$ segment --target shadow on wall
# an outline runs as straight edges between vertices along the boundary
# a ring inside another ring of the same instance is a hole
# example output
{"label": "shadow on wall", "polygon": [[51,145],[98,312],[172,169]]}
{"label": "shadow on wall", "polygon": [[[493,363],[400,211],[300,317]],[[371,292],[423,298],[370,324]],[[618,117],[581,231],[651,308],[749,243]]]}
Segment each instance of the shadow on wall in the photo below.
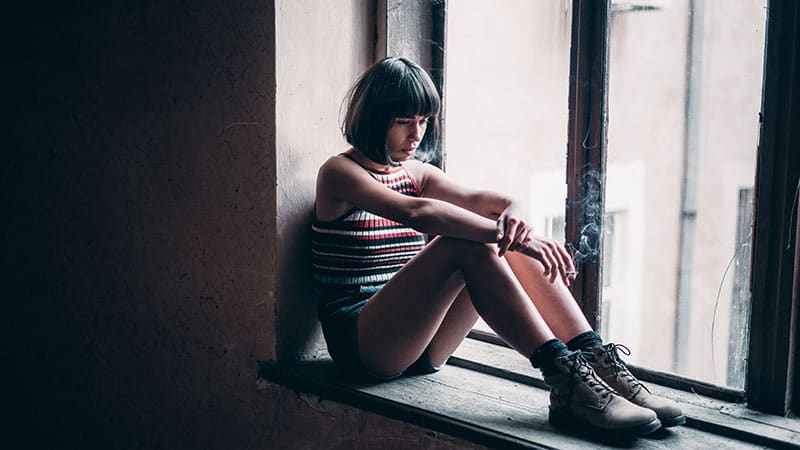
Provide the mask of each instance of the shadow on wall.
{"label": "shadow on wall", "polygon": [[[223,6],[217,2],[149,2],[145,5],[89,1],[12,13],[15,51],[5,62],[11,68],[0,72],[0,97],[15,115],[7,122],[11,143],[2,187],[14,212],[6,217],[11,232],[2,236],[13,268],[1,298],[13,300],[4,314],[12,354],[5,375],[11,377],[12,427],[27,448],[268,448],[271,436],[262,419],[276,409],[255,393],[256,352],[268,354],[273,333],[269,291],[273,289],[274,221],[274,165],[269,163],[274,141],[274,14],[268,1]],[[253,127],[220,131],[231,122],[259,123]]]}
{"label": "shadow on wall", "polygon": [[284,361],[318,357],[327,353],[318,320],[316,297],[314,290],[311,257],[311,224],[313,216],[314,189],[316,168],[307,161],[303,162],[296,151],[284,156],[280,165],[293,168],[291,175],[280,174],[281,184],[288,187],[279,192],[278,209],[277,275],[276,328],[278,361]]}

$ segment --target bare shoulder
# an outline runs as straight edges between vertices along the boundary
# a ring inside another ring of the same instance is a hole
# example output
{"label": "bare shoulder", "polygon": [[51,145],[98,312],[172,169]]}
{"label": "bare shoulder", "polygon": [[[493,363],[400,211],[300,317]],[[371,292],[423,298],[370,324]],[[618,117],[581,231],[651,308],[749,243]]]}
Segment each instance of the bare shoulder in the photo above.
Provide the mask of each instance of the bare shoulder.
{"label": "bare shoulder", "polygon": [[355,164],[343,155],[339,154],[330,157],[319,168],[316,185],[315,208],[315,215],[320,220],[327,221],[336,219],[354,206],[347,200],[346,187],[355,185],[358,178]]}
{"label": "bare shoulder", "polygon": [[332,182],[341,182],[343,178],[347,179],[359,175],[359,167],[357,164],[341,154],[330,156],[320,167],[318,173],[318,180],[323,183]]}
{"label": "bare shoulder", "polygon": [[324,173],[341,169],[343,165],[347,158],[341,154],[337,154],[329,157],[320,167],[319,172]]}
{"label": "bare shoulder", "polygon": [[410,174],[415,180],[419,186],[421,191],[425,194],[426,188],[430,181],[438,179],[444,176],[444,173],[437,167],[432,164],[423,162],[416,160],[411,160],[403,163]]}
{"label": "bare shoulder", "polygon": [[317,196],[338,199],[342,199],[349,198],[351,192],[367,189],[374,183],[374,180],[363,167],[343,154],[339,154],[329,157],[320,167],[317,178]]}
{"label": "bare shoulder", "polygon": [[420,187],[422,189],[428,174],[432,170],[437,168],[430,164],[422,162],[418,160],[409,160],[403,162],[403,166],[405,167],[408,172],[414,179]]}

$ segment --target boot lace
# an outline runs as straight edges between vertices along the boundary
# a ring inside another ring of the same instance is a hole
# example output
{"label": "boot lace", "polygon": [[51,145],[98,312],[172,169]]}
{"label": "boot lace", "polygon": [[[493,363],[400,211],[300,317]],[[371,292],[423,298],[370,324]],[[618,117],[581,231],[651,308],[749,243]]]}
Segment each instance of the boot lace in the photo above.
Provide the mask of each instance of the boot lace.
{"label": "boot lace", "polygon": [[631,373],[622,359],[620,358],[619,353],[622,353],[627,356],[631,356],[631,350],[625,345],[611,343],[603,347],[603,352],[606,357],[606,361],[611,364],[614,371],[614,375],[616,379],[620,379],[621,376],[633,388],[640,386],[649,392],[651,391],[644,385]]}
{"label": "boot lace", "polygon": [[[583,383],[602,398],[605,399],[613,393],[613,389],[598,377],[587,360],[585,355],[581,352],[576,352],[574,358],[574,364],[570,366],[570,371],[573,378],[577,377]],[[568,400],[568,404],[571,404],[572,399],[575,387],[577,383],[571,383]]]}

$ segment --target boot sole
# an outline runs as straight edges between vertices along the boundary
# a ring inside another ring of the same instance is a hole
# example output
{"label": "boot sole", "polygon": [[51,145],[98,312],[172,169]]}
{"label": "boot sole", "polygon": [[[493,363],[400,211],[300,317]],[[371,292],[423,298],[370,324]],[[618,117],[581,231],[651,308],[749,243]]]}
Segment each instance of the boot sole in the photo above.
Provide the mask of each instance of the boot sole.
{"label": "boot sole", "polygon": [[661,426],[666,428],[671,427],[682,425],[686,423],[686,419],[684,415],[679,415],[679,416],[664,418],[660,418]]}
{"label": "boot sole", "polygon": [[650,422],[632,427],[612,429],[597,427],[582,419],[569,414],[550,410],[549,415],[549,422],[555,427],[575,433],[584,434],[602,440],[616,441],[630,439],[646,435],[651,433],[661,428],[662,424],[658,418]]}

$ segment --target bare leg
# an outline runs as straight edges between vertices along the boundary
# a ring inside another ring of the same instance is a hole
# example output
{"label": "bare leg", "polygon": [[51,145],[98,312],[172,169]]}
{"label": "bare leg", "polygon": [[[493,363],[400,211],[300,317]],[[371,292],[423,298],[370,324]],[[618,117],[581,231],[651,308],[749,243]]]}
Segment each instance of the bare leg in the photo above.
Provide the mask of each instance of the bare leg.
{"label": "bare leg", "polygon": [[428,346],[428,350],[431,361],[434,366],[439,366],[445,363],[474,326],[479,316],[472,303],[465,287],[458,295],[446,315],[439,329]]}
{"label": "bare leg", "polygon": [[582,311],[565,284],[558,278],[553,282],[543,274],[543,267],[540,262],[521,253],[507,252],[505,257],[518,280],[529,297],[533,299],[534,303],[548,325],[553,331],[556,337],[565,342],[584,332],[592,330]]}
{"label": "bare leg", "polygon": [[[493,248],[487,245],[468,241],[440,237],[436,239],[406,265],[364,307],[358,320],[359,354],[363,362],[378,374],[392,375],[400,372],[412,364],[436,337],[431,356],[435,363],[443,360],[447,350],[456,346],[467,332],[465,323],[474,320],[473,312],[456,299],[465,287],[474,308],[489,325],[514,348],[527,358],[534,350],[554,336],[521,285],[508,270],[504,259],[497,257]],[[446,319],[447,327],[442,326],[451,309],[454,314]]]}

